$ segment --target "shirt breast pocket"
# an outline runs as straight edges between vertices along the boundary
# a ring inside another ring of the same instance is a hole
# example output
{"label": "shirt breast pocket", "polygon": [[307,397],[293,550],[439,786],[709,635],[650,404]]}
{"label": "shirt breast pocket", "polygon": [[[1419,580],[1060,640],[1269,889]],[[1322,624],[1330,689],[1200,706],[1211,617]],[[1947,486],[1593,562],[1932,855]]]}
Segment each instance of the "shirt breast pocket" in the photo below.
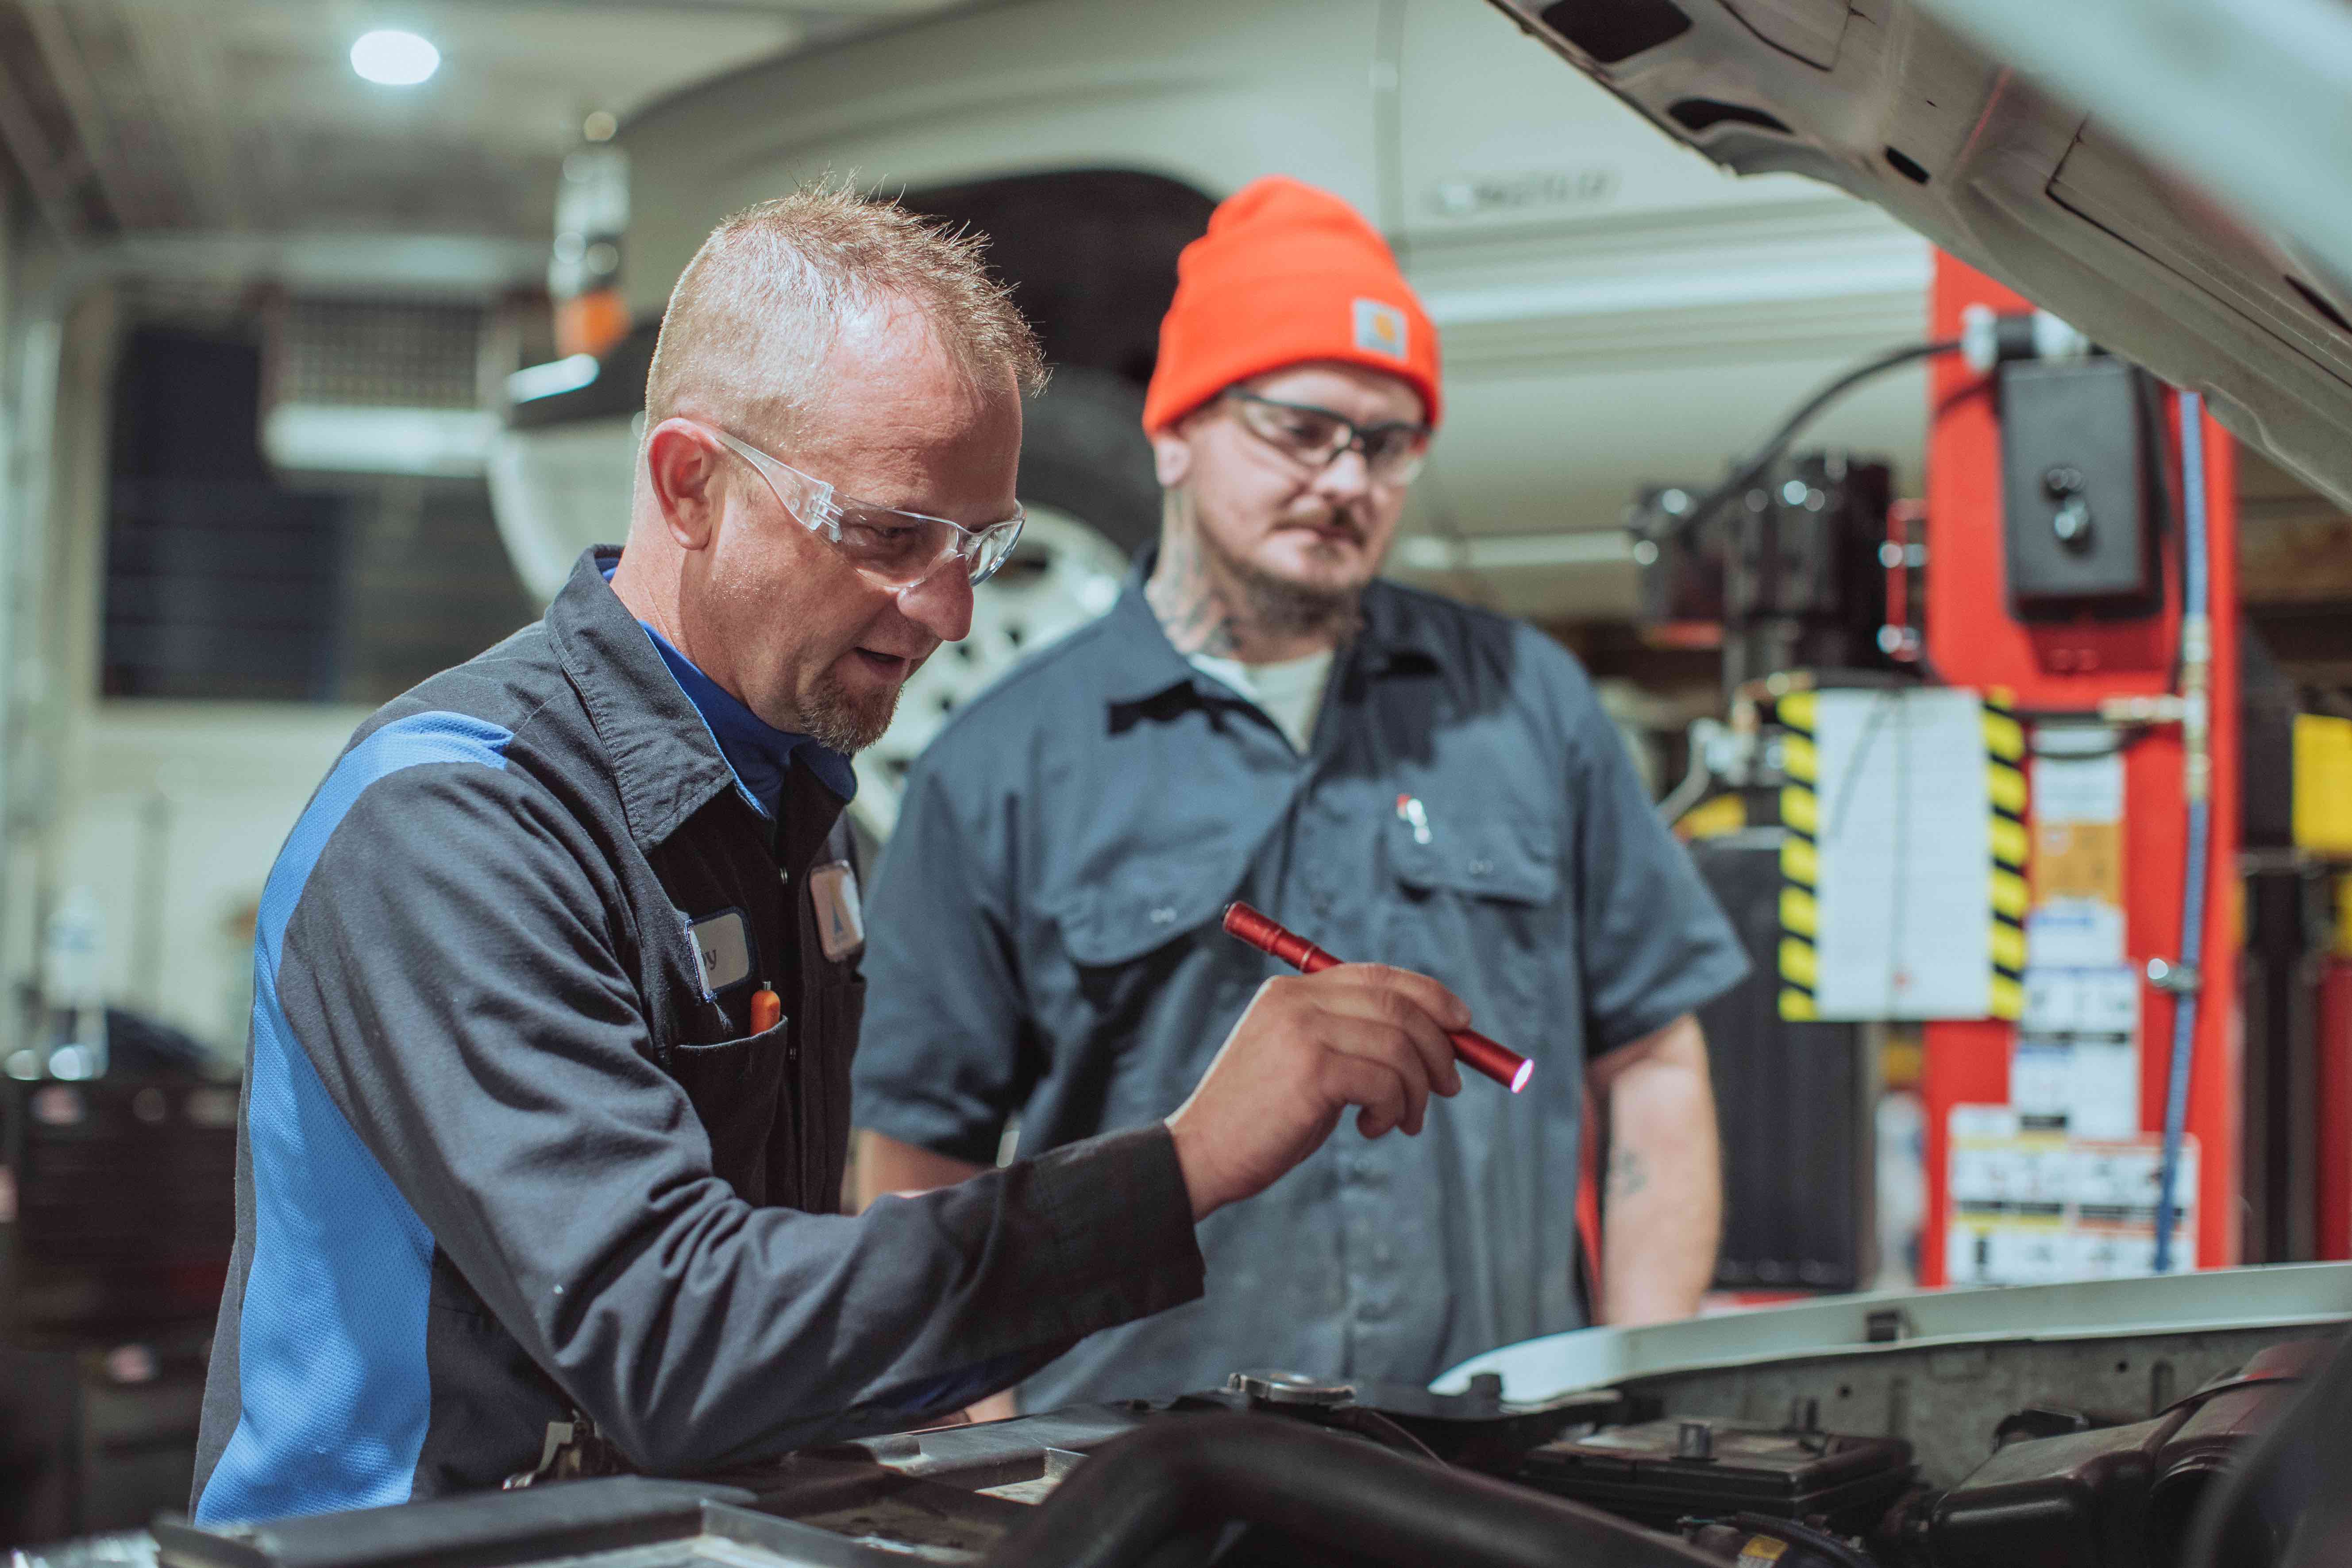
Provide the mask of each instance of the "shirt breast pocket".
{"label": "shirt breast pocket", "polygon": [[1390,928],[1383,950],[1390,962],[1427,973],[1450,985],[1498,1029],[1509,1022],[1540,1023],[1534,1011],[1559,1005],[1574,973],[1572,913],[1563,898],[1557,829],[1529,818],[1498,816],[1448,823],[1435,830],[1401,818],[1388,823],[1384,847],[1393,887]]}
{"label": "shirt breast pocket", "polygon": [[1166,867],[1155,876],[1148,867],[1122,875],[1116,885],[1069,889],[1054,910],[1065,952],[1080,970],[1120,969],[1216,921],[1235,893],[1233,878],[1184,878],[1181,868]]}
{"label": "shirt breast pocket", "polygon": [[1226,961],[1241,966],[1248,953],[1214,932],[1224,905],[1237,895],[1238,872],[1222,865],[1194,864],[1155,857],[1122,868],[1113,878],[1061,888],[1045,911],[1053,922],[1067,968],[1056,975],[1076,1011],[1062,1016],[1055,1033],[1065,1037],[1110,1039],[1139,1044],[1154,1008],[1168,1004],[1169,987],[1183,976],[1208,977],[1194,966],[1204,942],[1234,947]]}

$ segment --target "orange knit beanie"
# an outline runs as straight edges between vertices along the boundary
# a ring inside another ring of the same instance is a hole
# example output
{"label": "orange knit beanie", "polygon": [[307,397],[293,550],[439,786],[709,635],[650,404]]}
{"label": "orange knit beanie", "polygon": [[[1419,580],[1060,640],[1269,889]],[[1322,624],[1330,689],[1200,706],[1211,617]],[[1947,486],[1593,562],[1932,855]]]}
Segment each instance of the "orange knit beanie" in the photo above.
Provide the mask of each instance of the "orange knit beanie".
{"label": "orange knit beanie", "polygon": [[1148,391],[1143,420],[1147,433],[1157,434],[1241,380],[1309,361],[1341,361],[1395,375],[1418,392],[1433,428],[1440,418],[1440,358],[1436,332],[1380,235],[1346,201],[1286,176],[1268,176],[1251,183],[1214,209],[1204,236],[1188,246],[1180,256],[1178,288],[1160,330],[1158,363]]}

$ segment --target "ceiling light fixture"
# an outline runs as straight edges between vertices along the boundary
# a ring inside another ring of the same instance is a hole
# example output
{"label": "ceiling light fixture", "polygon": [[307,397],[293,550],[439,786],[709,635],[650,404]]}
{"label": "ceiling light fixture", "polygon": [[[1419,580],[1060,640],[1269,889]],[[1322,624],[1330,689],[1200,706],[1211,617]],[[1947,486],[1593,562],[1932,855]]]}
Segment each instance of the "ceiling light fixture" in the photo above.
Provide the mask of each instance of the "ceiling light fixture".
{"label": "ceiling light fixture", "polygon": [[404,87],[418,85],[434,76],[440,63],[440,53],[431,42],[417,34],[399,29],[378,29],[362,34],[352,45],[349,55],[353,70],[362,79],[380,85]]}

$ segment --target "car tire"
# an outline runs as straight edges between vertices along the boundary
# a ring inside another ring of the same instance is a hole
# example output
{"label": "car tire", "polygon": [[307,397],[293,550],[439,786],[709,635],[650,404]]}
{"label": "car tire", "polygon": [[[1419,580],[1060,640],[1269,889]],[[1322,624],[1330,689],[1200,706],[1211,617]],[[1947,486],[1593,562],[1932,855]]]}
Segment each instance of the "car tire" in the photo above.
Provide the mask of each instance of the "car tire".
{"label": "car tire", "polygon": [[878,851],[893,829],[907,775],[918,756],[960,708],[1030,654],[1090,622],[1115,603],[1132,559],[1158,538],[1160,493],[1140,422],[1142,397],[1130,383],[1106,372],[1066,368],[1027,409],[1017,493],[1029,516],[1021,542],[997,577],[976,591],[971,636],[937,652],[909,679],[889,732],[856,759],[860,789],[851,812],[866,847]]}
{"label": "car tire", "polygon": [[1150,446],[1140,428],[1144,396],[1133,383],[1111,372],[1085,367],[1058,368],[1045,392],[1030,402],[1025,412],[1018,489],[1024,504],[1049,506],[1096,529],[1132,560],[1159,538],[1161,501]]}

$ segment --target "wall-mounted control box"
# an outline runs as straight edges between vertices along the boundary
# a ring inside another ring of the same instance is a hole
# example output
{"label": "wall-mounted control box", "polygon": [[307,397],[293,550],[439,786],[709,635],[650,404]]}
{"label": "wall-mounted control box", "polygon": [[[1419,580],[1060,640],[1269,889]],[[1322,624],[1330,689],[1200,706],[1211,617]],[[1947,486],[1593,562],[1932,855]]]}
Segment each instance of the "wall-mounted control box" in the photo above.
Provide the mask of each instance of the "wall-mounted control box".
{"label": "wall-mounted control box", "polygon": [[2072,362],[2017,362],[2000,366],[2000,392],[2007,576],[2011,610],[2021,622],[2155,615],[2163,602],[2150,441],[2154,423],[2138,372],[2123,361],[2098,357]]}

